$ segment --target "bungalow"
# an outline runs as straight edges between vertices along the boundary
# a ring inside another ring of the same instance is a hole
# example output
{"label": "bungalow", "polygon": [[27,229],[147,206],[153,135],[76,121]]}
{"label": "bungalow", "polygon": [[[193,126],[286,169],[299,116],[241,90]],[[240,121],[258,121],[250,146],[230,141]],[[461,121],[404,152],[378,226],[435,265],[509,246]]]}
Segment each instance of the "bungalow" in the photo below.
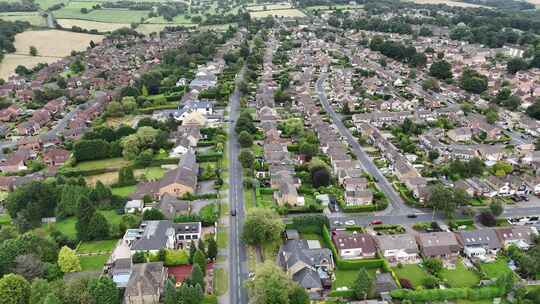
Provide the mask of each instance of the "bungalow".
{"label": "bungalow", "polygon": [[363,177],[348,177],[343,180],[343,185],[346,191],[351,191],[366,190],[368,186],[368,182],[367,178]]}
{"label": "bungalow", "polygon": [[352,259],[359,258],[363,259],[368,258],[374,258],[376,254],[376,244],[372,236],[368,234],[364,233],[359,233],[355,231],[351,233],[343,230],[333,230],[332,233],[332,240],[337,250],[340,257],[344,259]]}
{"label": "bungalow", "polygon": [[50,167],[60,166],[64,164],[69,158],[71,153],[67,150],[59,148],[51,148],[43,152],[43,156],[42,157],[45,164]]}
{"label": "bungalow", "polygon": [[470,128],[463,127],[461,128],[456,128],[451,130],[447,132],[447,135],[452,141],[457,142],[461,142],[470,141],[472,137],[472,133],[470,129]]}
{"label": "bungalow", "polygon": [[332,283],[330,274],[334,268],[332,253],[328,248],[322,248],[318,240],[298,240],[294,239],[292,240],[287,240],[281,247],[278,254],[278,263],[289,276],[309,293],[320,292],[326,288],[330,288]]}
{"label": "bungalow", "polygon": [[464,249],[463,250],[464,254],[470,258],[476,257],[482,259],[487,255],[494,255],[503,247],[494,229],[481,229],[480,230],[468,231],[462,231],[457,234],[457,239],[460,244]]}
{"label": "bungalow", "polygon": [[512,226],[514,227],[502,228],[496,229],[495,231],[501,242],[504,247],[506,248],[511,245],[517,246],[519,248],[525,250],[529,249],[534,243],[534,239],[537,234],[531,227],[519,226]]}
{"label": "bungalow", "polygon": [[402,263],[416,263],[420,260],[419,251],[415,238],[409,234],[399,234],[395,235],[385,235],[375,236],[375,240],[379,249],[382,254],[389,262],[393,264]]}
{"label": "bungalow", "polygon": [[422,256],[429,258],[435,257],[445,259],[451,259],[457,257],[460,251],[460,246],[458,242],[454,233],[448,232],[434,232],[430,233],[422,233],[416,236],[417,242],[419,246]]}

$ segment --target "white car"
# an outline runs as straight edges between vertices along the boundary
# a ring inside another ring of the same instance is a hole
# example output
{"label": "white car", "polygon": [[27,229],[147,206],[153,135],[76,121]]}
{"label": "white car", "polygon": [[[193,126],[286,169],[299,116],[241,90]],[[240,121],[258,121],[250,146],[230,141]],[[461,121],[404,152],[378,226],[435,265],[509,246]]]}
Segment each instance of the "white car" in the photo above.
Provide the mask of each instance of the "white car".
{"label": "white car", "polygon": [[352,226],[356,224],[354,220],[349,220],[345,222],[345,225]]}

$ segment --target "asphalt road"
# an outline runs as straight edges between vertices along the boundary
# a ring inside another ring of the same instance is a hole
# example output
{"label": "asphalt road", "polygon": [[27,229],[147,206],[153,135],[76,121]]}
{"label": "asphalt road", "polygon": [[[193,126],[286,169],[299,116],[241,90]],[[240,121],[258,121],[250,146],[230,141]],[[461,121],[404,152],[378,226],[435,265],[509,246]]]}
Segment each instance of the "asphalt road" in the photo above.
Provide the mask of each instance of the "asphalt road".
{"label": "asphalt road", "polygon": [[324,67],[319,78],[316,83],[316,90],[322,105],[325,110],[330,116],[334,124],[338,129],[342,137],[346,140],[365,171],[378,180],[377,185],[389,200],[390,204],[386,213],[389,215],[399,216],[417,212],[417,209],[407,206],[388,181],[365,152],[351,133],[344,125],[329,103],[325,95],[324,82],[326,79],[326,67]]}
{"label": "asphalt road", "polygon": [[[245,247],[240,240],[244,216],[242,172],[242,168],[238,158],[240,148],[234,128],[235,122],[239,115],[240,93],[237,86],[229,101],[230,109],[229,117],[231,121],[229,128],[228,150],[229,164],[229,202],[230,210],[236,212],[235,216],[230,214],[229,237],[229,285],[230,304],[244,303],[248,303],[247,294],[243,283],[247,278],[247,259]],[[240,79],[243,77],[243,70],[237,78]]]}

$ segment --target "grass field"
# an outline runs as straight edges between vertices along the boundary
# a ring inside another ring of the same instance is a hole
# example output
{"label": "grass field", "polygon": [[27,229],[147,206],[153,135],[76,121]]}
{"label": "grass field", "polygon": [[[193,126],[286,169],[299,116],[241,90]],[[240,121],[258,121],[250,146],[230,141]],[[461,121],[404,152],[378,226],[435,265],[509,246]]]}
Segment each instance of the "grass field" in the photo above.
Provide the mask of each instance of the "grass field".
{"label": "grass field", "polygon": [[106,168],[119,169],[126,166],[130,164],[130,161],[124,159],[120,157],[116,158],[112,158],[100,160],[88,161],[81,162],[77,164],[74,168],[80,170],[85,170],[104,169]]}
{"label": "grass field", "polygon": [[6,54],[4,58],[0,64],[0,78],[7,80],[10,75],[13,74],[17,66],[22,65],[28,68],[32,68],[40,63],[52,63],[58,61],[58,58],[50,57],[35,57],[27,55]]}
{"label": "grass field", "polygon": [[87,20],[71,19],[57,19],[57,22],[64,28],[71,28],[74,26],[78,26],[82,28],[90,30],[94,29],[101,32],[113,31],[120,28],[125,27],[130,27],[130,24],[126,23],[116,23],[100,22]]}
{"label": "grass field", "polygon": [[[336,269],[335,274],[336,279],[335,280],[332,284],[332,289],[335,290],[340,287],[348,287],[350,290],[353,285],[358,275],[359,270],[340,270]],[[377,269],[367,269],[368,273],[374,278]]]}
{"label": "grass field", "polygon": [[325,11],[337,9],[342,10],[350,10],[361,9],[364,7],[361,5],[352,5],[342,4],[340,5],[322,5],[306,7],[306,10],[311,11],[319,10],[320,11]]}
{"label": "grass field", "polygon": [[[68,237],[72,239],[76,239],[76,225],[77,219],[74,217],[70,217],[63,220],[57,222],[53,224],[56,229],[64,234]],[[116,225],[120,224],[122,216],[118,214],[113,210],[108,210],[106,211],[99,211],[107,220],[111,225]],[[41,228],[47,229],[49,224],[44,224]]]}
{"label": "grass field", "polygon": [[101,271],[109,256],[110,255],[96,255],[92,256],[81,256],[79,257],[81,266],[83,271]]}
{"label": "grass field", "polygon": [[123,187],[111,188],[113,194],[116,195],[120,196],[125,197],[129,196],[130,194],[136,191],[136,186],[127,186]]}
{"label": "grass field", "polygon": [[246,8],[249,12],[260,11],[272,10],[283,9],[290,9],[293,7],[289,4],[287,3],[282,3],[278,4],[258,5],[247,6]]}
{"label": "grass field", "polygon": [[8,12],[4,13],[0,13],[0,19],[8,21],[16,21],[16,20],[29,22],[31,25],[39,27],[43,27],[47,25],[46,20],[46,18],[42,17],[39,13],[33,12]]}
{"label": "grass field", "polygon": [[144,175],[148,181],[153,181],[157,180],[161,178],[165,175],[166,170],[160,167],[149,167],[142,169],[138,169],[133,172],[136,177],[140,177]]}
{"label": "grass field", "polygon": [[218,248],[223,249],[227,248],[228,240],[228,233],[227,228],[223,227],[219,227],[218,229],[217,236],[217,242]]}
{"label": "grass field", "polygon": [[496,262],[487,263],[483,263],[480,265],[480,269],[485,272],[488,277],[491,278],[496,278],[503,274],[513,271],[508,267],[506,259],[500,258],[495,261]]}
{"label": "grass field", "polygon": [[35,1],[38,5],[39,3],[40,8],[44,10],[48,9],[50,7],[60,3],[65,3],[68,1],[62,0],[37,0]]}
{"label": "grass field", "polygon": [[82,242],[77,248],[77,253],[79,254],[94,253],[107,253],[112,252],[118,241],[119,240],[113,239],[115,240],[106,240],[98,241],[86,242]]}
{"label": "grass field", "polygon": [[226,293],[228,288],[228,282],[227,273],[224,269],[220,268],[219,268],[214,271],[213,285],[214,291],[214,293],[218,296],[220,296]]}
{"label": "grass field", "polygon": [[[99,2],[89,1],[87,2],[71,2],[63,8],[54,13],[55,17],[61,19],[76,19],[114,23],[127,23],[140,22],[142,19],[147,18],[149,11],[143,11],[119,9],[104,9],[92,10],[92,6]],[[90,11],[85,14],[81,13],[81,8],[85,8]]]}
{"label": "grass field", "polygon": [[453,288],[470,287],[474,287],[480,282],[480,278],[478,274],[472,271],[465,267],[461,261],[457,262],[454,270],[446,269],[442,269],[441,274],[442,278],[446,280],[449,286]]}
{"label": "grass field", "polygon": [[193,22],[184,15],[178,15],[173,18],[172,21],[168,21],[161,17],[162,16],[150,18],[145,21],[145,23],[152,24],[168,24],[172,25],[181,24],[193,24]]}
{"label": "grass field", "polygon": [[289,17],[305,17],[305,14],[301,11],[297,9],[280,9],[278,10],[274,10],[258,11],[250,12],[250,16],[253,18],[264,18],[268,16]]}
{"label": "grass field", "polygon": [[422,268],[418,265],[414,264],[408,264],[401,267],[394,267],[393,269],[398,277],[399,278],[408,279],[415,288],[422,285],[424,278],[428,277],[428,273]]}

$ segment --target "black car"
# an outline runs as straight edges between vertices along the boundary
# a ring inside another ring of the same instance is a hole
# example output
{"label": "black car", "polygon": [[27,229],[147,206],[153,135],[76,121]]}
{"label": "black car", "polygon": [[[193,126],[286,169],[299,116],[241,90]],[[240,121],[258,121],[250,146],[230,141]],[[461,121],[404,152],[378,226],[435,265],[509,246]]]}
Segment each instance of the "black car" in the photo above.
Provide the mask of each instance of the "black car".
{"label": "black car", "polygon": [[415,214],[408,214],[407,217],[410,218],[417,218],[417,215]]}
{"label": "black car", "polygon": [[236,216],[236,210],[234,209],[233,208],[230,212],[231,216]]}

